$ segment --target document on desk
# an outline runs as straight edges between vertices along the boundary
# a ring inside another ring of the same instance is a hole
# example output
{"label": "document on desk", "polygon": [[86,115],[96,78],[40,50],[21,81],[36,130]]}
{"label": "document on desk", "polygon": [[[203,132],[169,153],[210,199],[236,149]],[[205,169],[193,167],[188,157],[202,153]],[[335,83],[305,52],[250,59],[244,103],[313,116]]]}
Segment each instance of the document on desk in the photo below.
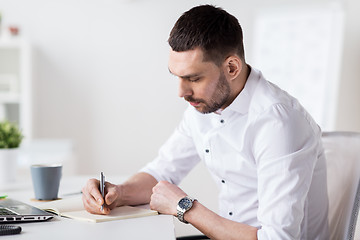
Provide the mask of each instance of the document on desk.
{"label": "document on desk", "polygon": [[81,197],[77,196],[75,197],[67,198],[44,203],[37,205],[36,206],[46,211],[54,213],[60,216],[82,221],[95,222],[93,223],[125,219],[141,217],[149,216],[158,214],[158,212],[156,211],[141,207],[123,206],[113,209],[109,215],[102,215],[92,214],[88,212],[84,209]]}

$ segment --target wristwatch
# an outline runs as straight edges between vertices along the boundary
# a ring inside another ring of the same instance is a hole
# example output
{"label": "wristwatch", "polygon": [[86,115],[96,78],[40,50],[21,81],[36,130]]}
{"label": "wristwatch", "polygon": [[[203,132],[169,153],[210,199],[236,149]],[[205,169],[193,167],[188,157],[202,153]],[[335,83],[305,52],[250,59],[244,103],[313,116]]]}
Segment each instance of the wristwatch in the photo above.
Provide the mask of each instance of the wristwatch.
{"label": "wristwatch", "polygon": [[184,218],[184,214],[192,208],[194,200],[195,201],[197,200],[191,197],[187,196],[183,198],[178,202],[177,209],[177,218],[182,222],[188,224],[188,223]]}

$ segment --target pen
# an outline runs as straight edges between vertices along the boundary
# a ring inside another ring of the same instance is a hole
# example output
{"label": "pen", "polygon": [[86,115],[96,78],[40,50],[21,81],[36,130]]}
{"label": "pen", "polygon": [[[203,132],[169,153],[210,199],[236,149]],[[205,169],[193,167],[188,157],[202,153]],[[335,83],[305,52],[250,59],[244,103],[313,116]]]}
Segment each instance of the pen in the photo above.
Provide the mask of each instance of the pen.
{"label": "pen", "polygon": [[101,172],[100,177],[100,191],[104,201],[103,205],[101,206],[101,210],[102,212],[104,207],[105,201],[104,197],[105,193],[105,177],[103,173],[104,172]]}

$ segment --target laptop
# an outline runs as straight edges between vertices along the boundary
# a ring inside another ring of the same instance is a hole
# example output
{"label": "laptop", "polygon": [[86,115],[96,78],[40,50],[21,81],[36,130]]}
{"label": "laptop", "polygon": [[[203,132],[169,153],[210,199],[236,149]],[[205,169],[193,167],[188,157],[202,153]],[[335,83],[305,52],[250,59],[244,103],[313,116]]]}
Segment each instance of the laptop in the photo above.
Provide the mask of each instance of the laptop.
{"label": "laptop", "polygon": [[7,199],[0,199],[0,224],[3,223],[27,222],[45,221],[53,218],[53,215],[37,208],[16,200],[9,198],[5,198]]}

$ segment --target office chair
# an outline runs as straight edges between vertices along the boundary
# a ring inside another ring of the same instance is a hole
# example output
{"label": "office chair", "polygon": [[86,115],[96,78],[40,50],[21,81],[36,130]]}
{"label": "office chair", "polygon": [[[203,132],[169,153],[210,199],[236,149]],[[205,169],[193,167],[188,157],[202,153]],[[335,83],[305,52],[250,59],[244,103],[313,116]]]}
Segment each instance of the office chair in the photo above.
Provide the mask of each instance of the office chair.
{"label": "office chair", "polygon": [[353,240],[354,238],[355,230],[359,208],[360,194],[360,133],[346,132],[323,132],[322,139],[326,157],[327,169],[327,182],[329,202],[329,215],[328,215],[330,235],[330,240]]}

